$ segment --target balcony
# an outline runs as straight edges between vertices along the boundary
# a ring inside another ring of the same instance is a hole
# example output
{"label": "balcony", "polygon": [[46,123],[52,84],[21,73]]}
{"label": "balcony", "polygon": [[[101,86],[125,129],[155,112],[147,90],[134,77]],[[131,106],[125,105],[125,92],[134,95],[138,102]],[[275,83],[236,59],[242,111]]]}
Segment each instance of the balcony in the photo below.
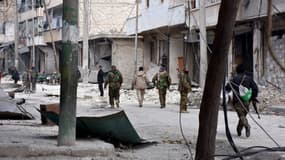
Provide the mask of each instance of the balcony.
{"label": "balcony", "polygon": [[[219,11],[220,5],[220,0],[209,0],[207,4],[206,2],[205,12],[206,18],[206,26],[208,27],[215,26],[217,24]],[[190,22],[190,27],[193,28],[199,28],[199,8],[193,8],[195,9],[191,9]],[[190,12],[185,13],[187,14],[186,23],[188,27],[189,25],[189,17],[188,13]]]}
{"label": "balcony", "polygon": [[[142,32],[155,29],[157,28],[169,26],[173,26],[185,23],[185,9],[184,5],[180,5],[169,8],[167,5],[163,7],[159,7],[162,9],[154,8],[145,9],[141,12],[143,13],[138,18],[138,32]],[[135,33],[135,30],[136,18],[134,17],[127,19],[127,35],[131,35]]]}
{"label": "balcony", "polygon": [[[34,44],[35,46],[40,45],[46,45],[46,43],[44,41],[43,36],[35,36],[34,39]],[[31,38],[27,38],[26,41],[26,45],[27,47],[32,46],[33,46],[33,39]]]}

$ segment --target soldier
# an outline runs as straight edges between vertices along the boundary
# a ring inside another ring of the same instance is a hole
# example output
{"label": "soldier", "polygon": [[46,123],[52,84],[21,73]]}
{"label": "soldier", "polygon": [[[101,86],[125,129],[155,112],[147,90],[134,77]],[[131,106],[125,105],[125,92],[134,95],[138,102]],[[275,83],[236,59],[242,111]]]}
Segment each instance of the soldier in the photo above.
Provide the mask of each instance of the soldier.
{"label": "soldier", "polygon": [[104,82],[104,73],[102,69],[102,67],[103,66],[99,65],[99,70],[97,76],[97,80],[100,93],[100,96],[104,96],[103,84]]}
{"label": "soldier", "polygon": [[31,85],[32,83],[31,89],[34,94],[36,92],[36,88],[37,76],[37,72],[34,66],[31,68]]}
{"label": "soldier", "polygon": [[11,70],[12,78],[13,79],[15,84],[17,84],[17,83],[19,80],[20,79],[19,74],[16,68],[17,67],[13,67]]}
{"label": "soldier", "polygon": [[184,69],[183,72],[179,72],[178,78],[179,76],[179,82],[178,89],[180,92],[181,97],[180,102],[180,112],[183,113],[187,113],[187,106],[188,98],[187,96],[190,91],[191,93],[191,80],[188,74],[188,70],[186,69]]}
{"label": "soldier", "polygon": [[105,89],[109,83],[109,101],[112,109],[113,107],[114,109],[114,100],[118,109],[119,107],[119,102],[120,92],[120,88],[122,84],[123,80],[123,78],[119,70],[117,70],[115,65],[112,65],[111,67],[111,71],[109,72],[106,80],[104,86]]}
{"label": "soldier", "polygon": [[146,76],[146,72],[145,74],[144,69],[143,67],[139,67],[139,70],[134,79],[132,82],[132,89],[135,88],[136,90],[137,95],[139,104],[139,107],[142,107],[143,102],[144,98],[145,90],[147,87],[147,83],[149,83],[149,81],[147,77]]}
{"label": "soldier", "polygon": [[22,77],[22,81],[25,88],[24,89],[24,93],[29,93],[30,91],[30,80],[29,71],[25,72],[27,71],[24,71]]}
{"label": "soldier", "polygon": [[[234,108],[238,114],[239,120],[237,127],[237,132],[238,136],[241,136],[241,132],[244,127],[246,130],[246,136],[249,137],[250,135],[250,126],[246,117],[249,110],[249,107],[250,101],[256,99],[258,92],[258,88],[256,84],[250,76],[246,75],[245,69],[243,65],[239,65],[236,69],[236,73],[237,73],[230,81],[226,86],[225,88],[227,92],[233,90],[234,94],[233,101],[232,101]],[[239,90],[239,86],[242,85],[246,87],[247,88],[252,90],[252,93],[251,100],[250,100],[248,101],[244,100],[240,94]]]}
{"label": "soldier", "polygon": [[159,71],[159,73],[158,73],[153,77],[152,81],[156,87],[158,89],[160,102],[161,106],[160,108],[165,108],[165,104],[167,88],[169,88],[171,83],[171,79],[167,72],[166,71],[164,67],[161,67]]}

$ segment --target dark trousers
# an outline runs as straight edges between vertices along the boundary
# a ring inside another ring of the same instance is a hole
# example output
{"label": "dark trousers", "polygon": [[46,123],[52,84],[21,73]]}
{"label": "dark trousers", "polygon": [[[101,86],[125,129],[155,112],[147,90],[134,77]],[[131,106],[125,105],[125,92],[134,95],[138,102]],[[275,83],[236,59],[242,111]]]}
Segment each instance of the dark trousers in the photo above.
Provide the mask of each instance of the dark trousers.
{"label": "dark trousers", "polygon": [[100,96],[104,96],[104,94],[103,83],[98,83],[99,90],[100,92]]}
{"label": "dark trousers", "polygon": [[159,91],[159,96],[161,107],[164,108],[165,107],[166,95],[167,89],[165,88],[157,90]]}
{"label": "dark trousers", "polygon": [[115,88],[109,87],[109,101],[111,106],[114,106],[114,100],[118,101],[116,102],[119,103],[120,93],[120,88]]}

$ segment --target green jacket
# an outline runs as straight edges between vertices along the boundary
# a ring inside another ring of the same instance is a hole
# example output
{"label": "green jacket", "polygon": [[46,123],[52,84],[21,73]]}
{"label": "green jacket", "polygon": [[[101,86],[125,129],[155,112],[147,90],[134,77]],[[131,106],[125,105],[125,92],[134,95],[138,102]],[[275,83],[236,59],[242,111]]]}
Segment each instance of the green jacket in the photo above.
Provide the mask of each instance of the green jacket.
{"label": "green jacket", "polygon": [[165,89],[169,88],[169,87],[171,83],[171,79],[167,72],[161,72],[157,73],[153,78],[152,81],[158,90],[159,89]]}
{"label": "green jacket", "polygon": [[119,89],[120,88],[122,83],[123,83],[123,79],[122,75],[119,70],[113,70],[115,71],[110,71],[107,76],[107,78],[104,85],[105,89],[106,87],[109,83],[109,87],[111,88],[115,88]]}
{"label": "green jacket", "polygon": [[188,75],[184,73],[179,73],[178,78],[179,76],[179,81],[178,90],[181,92],[189,93],[192,89],[191,88],[191,80],[189,76],[190,75]]}

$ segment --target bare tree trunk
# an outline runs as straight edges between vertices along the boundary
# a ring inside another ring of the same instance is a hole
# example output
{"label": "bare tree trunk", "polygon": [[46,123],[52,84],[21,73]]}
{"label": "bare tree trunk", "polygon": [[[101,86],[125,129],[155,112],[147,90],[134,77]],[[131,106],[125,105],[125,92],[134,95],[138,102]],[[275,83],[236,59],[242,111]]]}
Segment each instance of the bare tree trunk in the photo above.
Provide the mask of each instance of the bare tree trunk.
{"label": "bare tree trunk", "polygon": [[199,122],[199,131],[197,143],[196,148],[196,160],[214,160],[216,136],[217,125],[218,111],[223,78],[225,74],[225,71],[229,48],[233,35],[233,31],[238,8],[241,0],[222,0],[221,3],[219,14],[217,27],[215,35],[213,54],[211,55],[208,67],[206,78],[205,86],[203,94],[202,101],[200,109]]}
{"label": "bare tree trunk", "polygon": [[60,108],[59,127],[58,146],[63,146],[61,145],[68,146],[75,145],[75,141],[76,131],[75,129],[76,125],[76,114],[77,82],[77,78],[78,78],[77,74],[78,54],[78,37],[79,33],[78,28],[78,0],[63,0],[63,18],[62,43],[62,47],[63,51],[61,61],[61,78],[60,101]]}

